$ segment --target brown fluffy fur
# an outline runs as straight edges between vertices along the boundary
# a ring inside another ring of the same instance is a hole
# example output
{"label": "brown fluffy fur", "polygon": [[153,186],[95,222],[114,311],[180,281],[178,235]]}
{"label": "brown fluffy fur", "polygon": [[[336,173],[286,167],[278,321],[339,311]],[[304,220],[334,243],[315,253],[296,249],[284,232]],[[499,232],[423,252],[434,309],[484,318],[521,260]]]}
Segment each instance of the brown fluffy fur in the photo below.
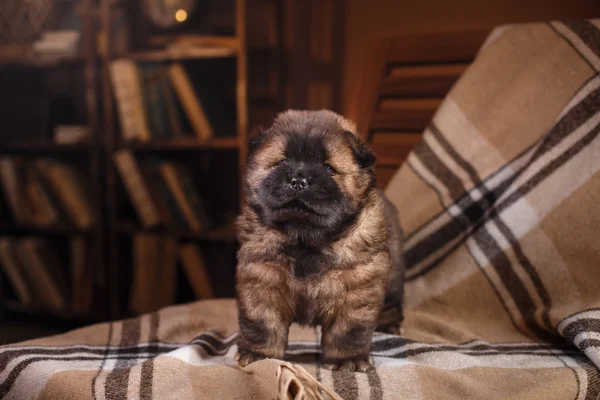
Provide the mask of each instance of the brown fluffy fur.
{"label": "brown fluffy fur", "polygon": [[[354,154],[357,144],[343,135],[344,130],[356,135],[354,124],[336,114],[326,111],[288,111],[277,118],[260,145],[250,156],[246,178],[247,204],[237,222],[238,234],[241,245],[238,255],[237,282],[237,296],[240,330],[238,361],[242,366],[263,358],[283,358],[286,349],[289,325],[293,322],[322,326],[323,365],[334,370],[366,371],[373,367],[369,355],[372,335],[376,328],[395,333],[402,319],[402,287],[404,275],[401,248],[401,233],[395,209],[375,187],[372,165],[360,166]],[[338,172],[332,178],[356,215],[331,238],[318,240],[319,270],[307,277],[300,277],[294,272],[304,257],[303,240],[265,223],[255,205],[261,203],[259,187],[284,156],[290,132],[321,130],[329,132],[323,143],[329,155],[328,161]],[[294,249],[292,253],[283,249]]]}

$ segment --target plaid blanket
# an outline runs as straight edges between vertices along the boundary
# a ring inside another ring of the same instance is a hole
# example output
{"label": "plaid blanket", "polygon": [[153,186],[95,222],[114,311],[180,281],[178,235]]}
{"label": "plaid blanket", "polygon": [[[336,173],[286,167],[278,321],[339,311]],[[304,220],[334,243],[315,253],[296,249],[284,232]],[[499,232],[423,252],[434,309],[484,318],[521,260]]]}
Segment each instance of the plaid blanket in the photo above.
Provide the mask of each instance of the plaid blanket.
{"label": "plaid blanket", "polygon": [[237,326],[234,300],[215,300],[168,308],[138,318],[88,327],[61,335],[0,348],[0,395],[6,398],[83,399],[228,399],[315,398],[374,399],[477,398],[494,399],[597,399],[600,394],[600,247],[600,85],[600,20],[505,26],[493,31],[472,65],[448,95],[425,132],[424,138],[393,178],[386,191],[399,210],[402,227],[406,232],[407,308],[403,336],[376,334],[372,351],[377,370],[371,373],[332,372],[320,367],[319,330],[292,326],[286,361],[265,360],[240,369],[233,360]]}

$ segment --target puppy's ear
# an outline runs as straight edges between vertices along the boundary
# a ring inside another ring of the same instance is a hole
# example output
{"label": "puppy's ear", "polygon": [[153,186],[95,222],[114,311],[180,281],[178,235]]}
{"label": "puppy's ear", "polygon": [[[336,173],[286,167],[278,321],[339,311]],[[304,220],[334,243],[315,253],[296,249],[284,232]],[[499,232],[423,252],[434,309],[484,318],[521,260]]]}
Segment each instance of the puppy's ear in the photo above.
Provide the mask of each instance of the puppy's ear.
{"label": "puppy's ear", "polygon": [[373,166],[376,161],[376,157],[357,135],[349,131],[345,131],[346,138],[353,153],[355,159],[361,168],[369,168]]}
{"label": "puppy's ear", "polygon": [[248,154],[251,155],[259,148],[260,148],[262,144],[264,141],[266,134],[266,132],[262,126],[257,126],[252,132],[249,144],[249,150]]}

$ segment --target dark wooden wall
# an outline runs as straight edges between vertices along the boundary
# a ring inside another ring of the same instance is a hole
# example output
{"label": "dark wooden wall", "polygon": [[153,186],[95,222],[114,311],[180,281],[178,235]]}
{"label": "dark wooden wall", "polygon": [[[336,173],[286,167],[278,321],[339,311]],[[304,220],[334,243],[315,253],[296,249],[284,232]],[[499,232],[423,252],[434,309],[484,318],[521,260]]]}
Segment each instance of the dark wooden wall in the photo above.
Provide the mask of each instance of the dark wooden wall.
{"label": "dark wooden wall", "polygon": [[362,62],[375,41],[379,38],[402,35],[407,36],[426,33],[452,32],[470,30],[488,30],[497,25],[522,22],[545,21],[555,19],[567,20],[600,17],[600,1],[596,0],[459,0],[452,1],[442,0],[423,0],[419,1],[399,0],[345,0],[345,27],[342,94],[343,102],[343,110],[347,111],[360,80]]}

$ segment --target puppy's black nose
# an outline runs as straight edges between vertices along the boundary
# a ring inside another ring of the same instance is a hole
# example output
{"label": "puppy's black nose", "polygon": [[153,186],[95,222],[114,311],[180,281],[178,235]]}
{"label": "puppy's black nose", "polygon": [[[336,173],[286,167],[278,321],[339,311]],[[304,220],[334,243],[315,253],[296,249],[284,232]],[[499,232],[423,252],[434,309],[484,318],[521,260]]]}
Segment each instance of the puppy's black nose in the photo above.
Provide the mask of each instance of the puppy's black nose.
{"label": "puppy's black nose", "polygon": [[309,184],[307,179],[303,177],[295,177],[291,179],[290,184],[291,188],[297,191],[300,191],[306,188]]}

